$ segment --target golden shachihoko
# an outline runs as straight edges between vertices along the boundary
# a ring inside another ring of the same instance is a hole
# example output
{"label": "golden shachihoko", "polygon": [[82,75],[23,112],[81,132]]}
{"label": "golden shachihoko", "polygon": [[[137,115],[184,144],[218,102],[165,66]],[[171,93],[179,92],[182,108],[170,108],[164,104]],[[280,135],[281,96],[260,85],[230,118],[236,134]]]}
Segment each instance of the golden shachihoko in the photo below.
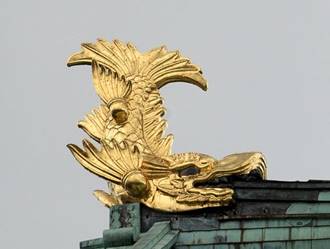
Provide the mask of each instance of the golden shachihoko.
{"label": "golden shachihoko", "polygon": [[95,190],[94,195],[107,206],[131,202],[140,202],[151,208],[171,212],[178,212],[203,208],[229,205],[233,199],[234,190],[228,187],[207,187],[202,184],[221,177],[247,175],[252,172],[258,172],[260,178],[265,179],[266,175],[266,166],[264,157],[261,153],[255,152],[233,154],[219,160],[204,154],[191,152],[176,154],[171,153],[173,135],[163,135],[167,124],[163,117],[165,112],[159,89],[168,83],[180,81],[192,84],[206,90],[208,85],[199,67],[193,64],[177,51],[169,51],[163,46],[144,53],[139,52],[132,44],[115,40],[110,42],[99,38],[95,43],[83,43],[81,51],[72,55],[68,61],[68,66],[80,65],[84,64],[91,65],[94,87],[102,103],[77,124],[100,145],[95,147],[89,140],[83,139],[83,149],[73,144],[67,145],[73,155],[84,168],[109,182],[110,191]]}

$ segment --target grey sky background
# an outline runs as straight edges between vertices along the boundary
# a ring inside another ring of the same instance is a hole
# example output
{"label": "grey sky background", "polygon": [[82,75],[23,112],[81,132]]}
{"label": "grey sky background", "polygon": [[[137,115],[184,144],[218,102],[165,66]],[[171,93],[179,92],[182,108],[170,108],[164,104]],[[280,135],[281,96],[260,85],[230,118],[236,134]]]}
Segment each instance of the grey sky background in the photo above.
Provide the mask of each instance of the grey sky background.
{"label": "grey sky background", "polygon": [[91,68],[86,66],[66,68],[66,59],[71,53],[79,51],[81,42],[92,42],[99,37],[130,41],[143,51],[165,44],[170,49],[178,49],[194,63],[201,66],[210,88],[206,93],[193,86],[184,84],[169,85],[161,91],[165,99],[169,124],[168,132],[175,134],[174,152],[192,151],[203,152],[219,158],[231,153],[256,150],[264,153],[268,159],[269,179],[288,180],[330,179],[329,157],[330,147],[330,1],[322,1],[118,1],[26,1],[0,0],[0,49],[1,61],[0,96],[1,130],[0,149],[1,153],[0,194],[0,247],[13,249],[24,248],[36,248],[63,249],[78,248],[79,241],[100,236],[108,223],[108,211],[90,195],[94,189],[106,189],[105,181],[89,173],[79,166],[65,147],[67,143],[79,143],[86,135],[76,127],[76,122],[99,103],[91,83]]}

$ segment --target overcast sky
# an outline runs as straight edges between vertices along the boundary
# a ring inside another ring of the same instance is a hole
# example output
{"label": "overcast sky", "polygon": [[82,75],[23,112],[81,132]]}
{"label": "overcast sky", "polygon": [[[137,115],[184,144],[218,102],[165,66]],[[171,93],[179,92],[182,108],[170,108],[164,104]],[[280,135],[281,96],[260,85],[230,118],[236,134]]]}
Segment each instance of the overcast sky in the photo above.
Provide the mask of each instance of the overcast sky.
{"label": "overcast sky", "polygon": [[71,249],[78,248],[79,241],[101,236],[108,223],[108,211],[90,195],[94,189],[106,189],[105,181],[89,173],[79,166],[65,147],[67,143],[79,143],[86,135],[76,127],[76,122],[99,103],[91,83],[91,68],[86,66],[66,68],[66,60],[69,55],[80,50],[80,42],[93,42],[98,37],[130,41],[143,51],[165,44],[171,50],[178,49],[194,63],[200,65],[209,84],[208,93],[188,84],[172,84],[161,90],[167,108],[168,132],[175,134],[174,151],[179,152],[191,151],[202,152],[220,158],[231,153],[249,151],[262,151],[268,160],[269,179],[287,180],[330,179],[329,151],[330,147],[330,1],[190,1],[64,1],[26,1],[0,0],[0,43],[1,67],[0,104],[1,122],[0,225],[0,248],[20,249],[27,248]]}

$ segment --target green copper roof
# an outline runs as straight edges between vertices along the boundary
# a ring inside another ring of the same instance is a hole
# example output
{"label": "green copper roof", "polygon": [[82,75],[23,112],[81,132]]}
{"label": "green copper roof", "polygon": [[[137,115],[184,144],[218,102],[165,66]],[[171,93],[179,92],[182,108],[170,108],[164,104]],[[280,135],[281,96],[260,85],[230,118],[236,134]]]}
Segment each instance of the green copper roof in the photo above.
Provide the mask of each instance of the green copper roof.
{"label": "green copper roof", "polygon": [[110,228],[104,231],[102,238],[80,242],[80,249],[136,248],[147,249],[175,248],[180,249],[244,249],[330,249],[330,182],[324,181],[294,182],[285,182],[267,181],[265,182],[235,182],[230,185],[236,189],[236,202],[233,206],[224,208],[213,208],[181,213],[166,213],[153,210],[140,204],[131,204],[115,206],[110,209]]}

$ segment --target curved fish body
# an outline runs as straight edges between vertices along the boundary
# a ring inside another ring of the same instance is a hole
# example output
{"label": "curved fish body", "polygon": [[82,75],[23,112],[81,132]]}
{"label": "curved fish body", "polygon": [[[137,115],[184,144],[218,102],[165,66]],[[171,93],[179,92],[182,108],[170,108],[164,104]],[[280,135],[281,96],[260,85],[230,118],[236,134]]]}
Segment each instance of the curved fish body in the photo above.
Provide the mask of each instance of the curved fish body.
{"label": "curved fish body", "polygon": [[82,44],[82,51],[70,56],[68,66],[87,64],[92,66],[93,81],[95,89],[102,102],[100,106],[96,108],[82,120],[77,125],[100,145],[99,149],[87,140],[83,140],[83,149],[71,143],[68,146],[74,156],[82,166],[94,174],[103,178],[111,183],[111,193],[98,190],[93,193],[103,203],[108,206],[129,202],[141,202],[154,209],[172,212],[177,212],[209,207],[229,205],[233,199],[233,189],[216,187],[202,187],[202,184],[216,178],[235,175],[246,175],[256,170],[262,179],[266,179],[266,166],[264,156],[260,153],[244,153],[230,155],[221,160],[217,160],[210,156],[199,153],[188,153],[172,154],[171,149],[173,141],[173,135],[164,135],[167,124],[164,118],[165,111],[159,89],[166,84],[179,81],[193,84],[206,91],[207,84],[199,67],[193,64],[186,58],[182,57],[178,51],[170,52],[164,47],[157,48],[145,53],[141,53],[130,43],[125,44],[117,40],[110,42],[100,39],[95,44],[89,43]]}

